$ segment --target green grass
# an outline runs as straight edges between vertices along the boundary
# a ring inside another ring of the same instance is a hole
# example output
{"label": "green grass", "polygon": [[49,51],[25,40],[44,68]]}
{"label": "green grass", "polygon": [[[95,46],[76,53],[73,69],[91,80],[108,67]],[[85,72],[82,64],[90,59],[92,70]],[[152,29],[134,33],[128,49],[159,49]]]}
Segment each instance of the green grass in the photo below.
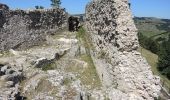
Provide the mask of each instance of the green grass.
{"label": "green grass", "polygon": [[86,84],[87,85],[91,85],[92,88],[98,87],[97,88],[101,87],[101,83],[97,73],[96,70],[96,68],[95,67],[92,59],[91,56],[87,55],[81,55],[80,59],[81,57],[81,61],[82,60],[88,63],[88,67],[84,69],[83,74],[82,72],[81,79],[82,83]]}
{"label": "green grass", "polygon": [[144,18],[140,20],[141,19],[135,18],[135,22],[136,26],[137,27],[139,32],[143,34],[144,36],[149,37],[147,38],[154,37],[154,36],[156,37],[152,39],[160,38],[158,37],[166,38],[168,37],[170,28],[168,27],[170,24],[169,22],[161,19],[153,18]]}
{"label": "green grass", "polygon": [[82,27],[80,27],[76,35],[76,38],[84,38],[85,32],[86,32],[84,28]]}
{"label": "green grass", "polygon": [[13,56],[13,54],[9,51],[1,51],[0,53],[0,57],[6,57]]}
{"label": "green grass", "polygon": [[[76,73],[77,75],[76,77],[80,80],[83,85],[87,87],[89,89],[100,89],[101,85],[102,87],[100,80],[96,71],[96,69],[92,60],[91,56],[90,56],[86,54],[82,55],[81,54],[78,58],[78,59],[87,63],[87,66],[83,67],[84,66],[75,63],[71,63],[71,61],[69,65],[65,70],[68,72]],[[65,84],[66,82],[66,84],[69,83],[69,80],[66,80]],[[86,86],[91,86],[89,87]]]}
{"label": "green grass", "polygon": [[101,85],[102,87],[101,82],[96,71],[96,69],[90,54],[90,50],[92,46],[91,45],[89,40],[88,39],[86,31],[82,26],[78,31],[77,33],[76,31],[76,38],[80,41],[80,45],[83,45],[84,46],[86,50],[86,54],[80,55],[79,55],[78,59],[87,63],[87,66],[84,68],[83,68],[80,66],[75,66],[75,64],[70,65],[72,64],[69,65],[71,66],[66,69],[66,70],[70,72],[77,72],[79,74],[78,77],[82,83],[83,84],[86,86],[91,86],[87,89],[100,89]]}
{"label": "green grass", "polygon": [[90,36],[86,31],[84,27],[83,26],[79,28],[81,29],[78,30],[78,32],[76,32],[76,37],[82,44],[86,49],[93,49],[94,48],[91,40],[90,41]]}
{"label": "green grass", "polygon": [[82,60],[88,63],[88,68],[85,69],[83,73],[83,75],[87,76],[86,77],[82,77],[83,79],[82,78],[83,83],[87,84],[87,86],[90,82],[92,87],[92,88],[99,87],[101,87],[101,82],[98,75],[96,71],[96,69],[90,54],[90,50],[94,48],[93,47],[91,40],[90,42],[90,38],[86,31],[83,27],[81,27],[78,32],[77,34],[78,38],[79,38],[83,41],[81,41],[84,46],[86,50],[86,54],[85,55],[81,55],[80,58]]}
{"label": "green grass", "polygon": [[42,70],[45,71],[50,70],[54,70],[57,66],[55,62],[51,62],[51,63],[46,64],[42,66]]}
{"label": "green grass", "polygon": [[151,67],[152,72],[156,75],[160,76],[161,77],[161,81],[162,81],[166,82],[164,84],[168,90],[170,87],[170,80],[166,79],[168,78],[162,75],[161,74],[158,70],[157,68],[158,56],[155,54],[154,54],[148,50],[145,49],[141,47],[137,50],[140,52],[141,52],[142,56],[146,58],[147,61]]}
{"label": "green grass", "polygon": [[65,78],[63,82],[64,85],[68,86],[71,82],[71,80],[67,78]]}

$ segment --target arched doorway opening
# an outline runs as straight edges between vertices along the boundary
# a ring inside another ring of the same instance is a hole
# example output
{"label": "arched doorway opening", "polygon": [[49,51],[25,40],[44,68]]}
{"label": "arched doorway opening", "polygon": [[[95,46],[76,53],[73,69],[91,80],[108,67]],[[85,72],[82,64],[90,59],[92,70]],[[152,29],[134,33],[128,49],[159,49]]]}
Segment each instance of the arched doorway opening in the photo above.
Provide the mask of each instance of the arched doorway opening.
{"label": "arched doorway opening", "polygon": [[71,32],[78,31],[78,30],[80,26],[79,23],[80,25],[79,19],[76,17],[70,16],[68,19],[68,23],[69,31]]}

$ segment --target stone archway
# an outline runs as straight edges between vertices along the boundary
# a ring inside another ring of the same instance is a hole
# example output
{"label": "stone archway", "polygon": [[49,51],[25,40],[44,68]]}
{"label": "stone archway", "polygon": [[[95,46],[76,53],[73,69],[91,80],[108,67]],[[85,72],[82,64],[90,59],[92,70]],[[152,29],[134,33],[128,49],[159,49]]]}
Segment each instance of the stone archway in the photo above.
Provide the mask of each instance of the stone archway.
{"label": "stone archway", "polygon": [[68,19],[68,23],[69,31],[71,32],[78,31],[79,27],[79,21],[77,17],[70,16]]}

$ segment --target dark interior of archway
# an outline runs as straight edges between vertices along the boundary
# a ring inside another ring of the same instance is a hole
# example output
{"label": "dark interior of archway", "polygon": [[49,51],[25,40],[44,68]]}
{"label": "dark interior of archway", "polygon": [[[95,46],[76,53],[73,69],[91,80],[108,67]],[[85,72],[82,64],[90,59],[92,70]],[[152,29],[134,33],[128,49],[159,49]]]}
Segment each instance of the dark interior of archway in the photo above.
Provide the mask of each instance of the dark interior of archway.
{"label": "dark interior of archway", "polygon": [[79,27],[79,23],[80,23],[77,17],[70,16],[68,20],[69,28],[70,33],[71,32],[78,31]]}

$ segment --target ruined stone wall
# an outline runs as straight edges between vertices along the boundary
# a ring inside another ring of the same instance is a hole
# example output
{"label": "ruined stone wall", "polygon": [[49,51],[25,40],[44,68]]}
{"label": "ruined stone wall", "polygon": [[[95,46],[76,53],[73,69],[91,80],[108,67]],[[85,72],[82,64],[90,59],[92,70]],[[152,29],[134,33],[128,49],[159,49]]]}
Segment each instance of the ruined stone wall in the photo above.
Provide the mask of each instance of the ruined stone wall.
{"label": "ruined stone wall", "polygon": [[26,48],[34,45],[38,45],[40,43],[45,40],[45,38],[46,34],[51,33],[53,33],[60,29],[61,29],[67,26],[67,18],[68,14],[62,9],[49,9],[47,10],[35,10],[31,11],[15,10],[0,10],[0,51],[12,49],[22,48]]}
{"label": "ruined stone wall", "polygon": [[[150,67],[146,61],[137,50],[139,43],[138,44],[137,32],[128,3],[128,0],[94,0],[86,6],[86,27],[91,38],[90,39],[93,45],[93,48],[91,52],[91,55],[95,64],[98,74],[103,84],[106,88],[108,87],[111,89],[110,94],[110,98],[115,98],[115,100],[144,100],[142,99],[152,100],[158,96],[160,90],[159,81],[159,77],[154,76],[150,68]],[[118,91],[112,91],[114,87]]]}

